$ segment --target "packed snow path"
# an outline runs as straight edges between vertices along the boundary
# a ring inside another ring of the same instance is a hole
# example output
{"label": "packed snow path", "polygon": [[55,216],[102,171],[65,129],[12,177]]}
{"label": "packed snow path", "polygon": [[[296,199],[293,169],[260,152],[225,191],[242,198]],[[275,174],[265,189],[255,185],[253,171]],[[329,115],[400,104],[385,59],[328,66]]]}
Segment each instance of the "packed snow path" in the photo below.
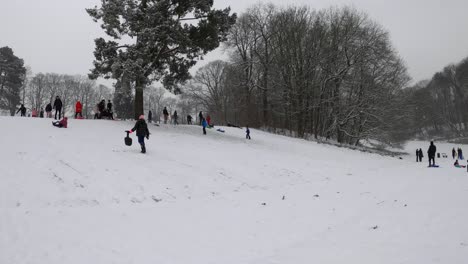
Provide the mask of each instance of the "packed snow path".
{"label": "packed snow path", "polygon": [[[68,130],[51,127],[50,119],[1,117],[0,162],[0,264],[80,264],[84,263],[187,264],[281,264],[342,263],[353,264],[438,263],[465,264],[468,260],[468,174],[465,169],[453,168],[451,159],[436,160],[442,167],[437,169],[427,168],[427,159],[417,164],[413,155],[399,159],[340,148],[274,135],[252,130],[252,140],[246,142],[244,129],[226,128],[224,134],[210,129],[205,137],[198,126],[150,126],[151,135],[147,145],[148,154],[140,154],[136,137],[132,148],[124,145],[124,131],[132,127],[134,122],[70,120]],[[427,151],[427,143],[412,142],[408,150],[411,154],[418,146]],[[448,153],[454,145],[437,144],[440,152]]]}

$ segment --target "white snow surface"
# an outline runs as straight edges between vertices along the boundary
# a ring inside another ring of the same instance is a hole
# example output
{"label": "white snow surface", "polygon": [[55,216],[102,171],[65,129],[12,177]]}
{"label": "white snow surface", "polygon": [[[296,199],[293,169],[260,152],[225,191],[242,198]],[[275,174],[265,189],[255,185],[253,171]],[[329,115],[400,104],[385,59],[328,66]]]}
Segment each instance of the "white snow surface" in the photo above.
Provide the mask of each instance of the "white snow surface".
{"label": "white snow surface", "polygon": [[[2,131],[0,149],[0,264],[32,264],[132,263],[139,264],[307,264],[314,263],[379,264],[412,263],[468,263],[468,174],[466,169],[453,168],[451,159],[438,159],[441,168],[427,168],[427,159],[416,164],[413,152],[421,146],[426,154],[428,142],[411,142],[408,146],[409,155],[401,159],[356,151],[251,130],[252,141],[245,140],[245,130],[226,127],[226,134],[210,129],[205,137],[199,126],[150,125],[151,136],[147,144],[148,154],[141,154],[134,134],[131,148],[124,145],[124,131],[133,127],[133,122],[94,120],[69,120],[69,129],[52,128],[50,119],[0,117]],[[439,152],[449,153],[455,145],[436,143]]]}

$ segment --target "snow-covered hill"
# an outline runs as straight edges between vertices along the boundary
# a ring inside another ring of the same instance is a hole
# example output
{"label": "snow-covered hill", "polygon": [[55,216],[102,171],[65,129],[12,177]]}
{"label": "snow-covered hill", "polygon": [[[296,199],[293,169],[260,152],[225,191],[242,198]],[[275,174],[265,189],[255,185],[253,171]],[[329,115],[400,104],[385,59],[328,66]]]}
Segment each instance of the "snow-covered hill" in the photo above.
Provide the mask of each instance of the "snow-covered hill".
{"label": "snow-covered hill", "polygon": [[[147,144],[148,154],[140,154],[135,137],[133,147],[123,145],[124,131],[132,127],[132,122],[81,120],[70,120],[68,129],[53,128],[49,119],[15,118],[1,117],[0,162],[0,264],[80,264],[84,263],[187,264],[243,264],[378,263],[382,264],[409,263],[468,263],[468,174],[465,169],[453,168],[451,159],[438,160],[442,168],[427,168],[427,162],[415,163],[412,156],[399,159],[355,151],[274,135],[252,130],[252,141],[245,141],[243,129],[227,128],[224,134],[210,129],[205,137],[198,126],[150,126],[151,136]],[[408,146],[411,153],[417,146],[427,150],[427,143],[413,142]],[[440,152],[449,153],[453,145],[438,144]]]}

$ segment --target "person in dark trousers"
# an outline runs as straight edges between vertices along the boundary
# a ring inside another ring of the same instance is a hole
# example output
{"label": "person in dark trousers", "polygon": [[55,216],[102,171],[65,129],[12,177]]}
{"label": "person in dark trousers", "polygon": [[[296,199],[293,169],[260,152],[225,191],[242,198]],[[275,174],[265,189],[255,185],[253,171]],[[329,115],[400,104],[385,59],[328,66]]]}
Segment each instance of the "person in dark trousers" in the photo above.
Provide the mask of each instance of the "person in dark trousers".
{"label": "person in dark trousers", "polygon": [[419,149],[416,149],[416,162],[419,162],[419,158],[420,152],[419,154]]}
{"label": "person in dark trousers", "polygon": [[459,148],[458,155],[460,160],[463,160],[464,159],[462,150],[463,149]]}
{"label": "person in dark trousers", "polygon": [[202,125],[202,123],[204,118],[202,112],[203,111],[200,111],[198,116],[199,118],[200,125]]}
{"label": "person in dark trousers", "polygon": [[457,155],[457,153],[454,147],[452,150],[452,156],[454,160]]}
{"label": "person in dark trousers", "polygon": [[52,122],[52,125],[60,128],[67,128],[67,119],[68,121],[67,117],[63,117],[63,119],[59,121]]}
{"label": "person in dark trousers", "polygon": [[52,106],[51,103],[48,103],[45,109],[46,113],[46,117],[48,118],[52,118],[52,112],[51,114],[52,110]]}
{"label": "person in dark trousers", "polygon": [[206,135],[206,133],[207,121],[203,118],[201,122],[201,124],[203,128],[203,134]]}
{"label": "person in dark trousers", "polygon": [[61,113],[63,104],[60,98],[58,97],[60,96],[56,96],[56,98],[54,102],[53,107],[55,110],[55,118],[57,121],[57,113],[59,114],[58,117],[59,120],[61,117]]}
{"label": "person in dark trousers", "polygon": [[44,110],[45,109],[41,108],[40,115],[39,114],[40,118],[44,118]]}
{"label": "person in dark trousers", "polygon": [[112,105],[111,100],[108,100],[107,107],[107,111],[110,113],[112,113],[113,103]]}
{"label": "person in dark trousers", "polygon": [[21,104],[21,105],[17,112],[16,113],[16,114],[20,112],[21,113],[21,117],[26,117],[26,109],[24,105],[25,104]]}
{"label": "person in dark trousers", "polygon": [[167,124],[169,113],[166,107],[164,107],[163,112],[164,120],[164,124]]}
{"label": "person in dark trousers", "polygon": [[144,115],[140,115],[138,120],[135,125],[129,132],[131,133],[135,131],[138,138],[138,141],[141,146],[141,153],[146,153],[146,149],[144,140],[145,136],[149,141],[149,135],[150,135],[147,124],[144,118]]}
{"label": "person in dark trousers", "polygon": [[187,115],[187,124],[191,125],[192,123],[192,116],[191,115]]}
{"label": "person in dark trousers", "polygon": [[151,123],[152,123],[152,112],[153,111],[149,110],[148,115],[148,122]]}
{"label": "person in dark trousers", "polygon": [[101,114],[103,113],[106,107],[104,98],[98,105],[98,109]]}
{"label": "person in dark trousers", "polygon": [[250,134],[250,130],[248,126],[246,128],[246,139],[250,139],[249,140],[251,139]]}
{"label": "person in dark trousers", "polygon": [[424,156],[423,157],[423,152],[421,148],[419,150],[419,156],[418,154],[419,158],[419,162],[422,162],[422,160]]}
{"label": "person in dark trousers", "polygon": [[173,115],[173,119],[174,125],[178,125],[178,115],[176,110],[175,110]]}
{"label": "person in dark trousers", "polygon": [[[427,152],[428,154],[429,163],[429,167],[435,166],[435,159],[436,151],[436,147],[433,142],[432,140],[431,142]],[[432,164],[431,162],[432,160]]]}
{"label": "person in dark trousers", "polygon": [[75,105],[75,120],[78,116],[78,114],[81,118],[83,117],[82,114],[82,105],[80,101],[81,100],[77,100],[76,104]]}

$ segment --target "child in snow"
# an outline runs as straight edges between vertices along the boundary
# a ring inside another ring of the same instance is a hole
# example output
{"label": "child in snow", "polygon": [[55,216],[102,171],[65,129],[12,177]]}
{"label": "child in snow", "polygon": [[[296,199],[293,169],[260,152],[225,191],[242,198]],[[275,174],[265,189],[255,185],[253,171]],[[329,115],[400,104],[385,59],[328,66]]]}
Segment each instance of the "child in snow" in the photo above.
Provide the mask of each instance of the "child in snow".
{"label": "child in snow", "polygon": [[458,159],[457,159],[454,164],[455,167],[459,167],[459,164]]}
{"label": "child in snow", "polygon": [[53,126],[55,126],[61,128],[67,128],[67,119],[68,121],[67,117],[63,117],[63,119],[59,121],[52,122]]}
{"label": "child in snow", "polygon": [[207,123],[206,119],[204,118],[203,118],[201,123],[202,123],[203,130],[203,134],[206,135],[206,128],[208,124]]}
{"label": "child in snow", "polygon": [[250,135],[250,131],[248,125],[246,128],[246,139],[250,139],[249,140],[251,139]]}
{"label": "child in snow", "polygon": [[140,115],[138,120],[133,128],[129,131],[131,133],[135,131],[138,138],[138,141],[141,146],[141,153],[146,153],[146,151],[144,139],[146,137],[149,141],[149,135],[150,135],[147,124],[144,118],[144,115]]}

